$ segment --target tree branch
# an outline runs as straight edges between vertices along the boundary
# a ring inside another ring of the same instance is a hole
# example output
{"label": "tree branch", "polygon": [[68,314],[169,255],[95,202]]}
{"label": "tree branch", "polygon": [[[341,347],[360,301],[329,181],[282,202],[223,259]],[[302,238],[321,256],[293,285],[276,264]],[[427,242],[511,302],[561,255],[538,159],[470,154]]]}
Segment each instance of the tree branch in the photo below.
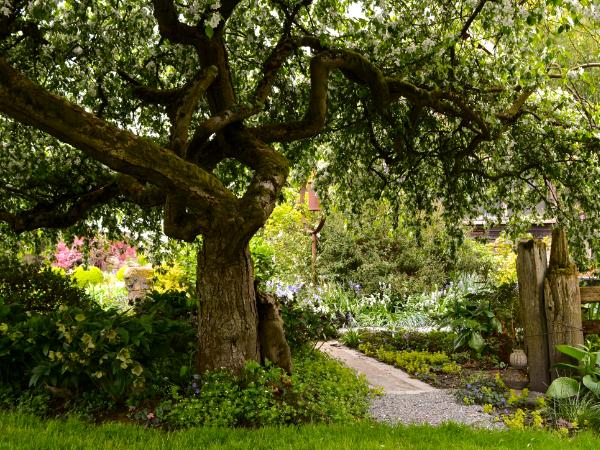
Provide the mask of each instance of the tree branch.
{"label": "tree branch", "polygon": [[361,55],[353,51],[340,49],[322,51],[313,57],[310,65],[311,87],[309,106],[303,119],[297,122],[259,126],[252,130],[257,137],[266,142],[287,142],[307,138],[318,134],[324,127],[327,112],[328,80],[329,74],[332,69],[342,69],[346,75],[350,73],[354,80],[369,86],[373,95],[375,104],[381,115],[387,115],[389,111],[390,97],[390,91],[385,78],[380,70]]}
{"label": "tree branch", "polygon": [[23,124],[31,125],[52,135],[60,140],[77,148],[114,170],[154,184],[167,191],[179,192],[186,197],[189,204],[193,204],[199,212],[208,214],[215,207],[234,215],[239,202],[232,193],[227,190],[215,176],[180,158],[170,151],[159,146],[151,140],[139,137],[104,121],[63,99],[48,92],[11,68],[4,60],[0,59],[0,111]]}
{"label": "tree branch", "polygon": [[173,42],[186,45],[191,45],[197,47],[202,41],[206,39],[200,28],[191,26],[181,22],[178,19],[178,14],[173,0],[153,0],[154,10],[154,16],[158,23],[161,36]]}
{"label": "tree branch", "polygon": [[98,205],[106,203],[116,197],[120,192],[116,183],[113,181],[94,190],[82,195],[76,200],[65,210],[60,210],[65,205],[57,204],[41,204],[31,209],[13,214],[0,209],[0,220],[7,222],[11,229],[17,234],[26,231],[30,231],[41,228],[63,228],[71,226],[86,217],[87,213]]}
{"label": "tree branch", "polygon": [[239,229],[241,239],[249,239],[267,220],[275,206],[277,198],[286,180],[289,170],[289,163],[285,157],[257,138],[247,130],[242,128],[228,130],[226,138],[231,147],[236,148],[236,158],[242,163],[254,170],[254,175],[249,186],[241,199],[240,207],[244,220]]}
{"label": "tree branch", "polygon": [[469,36],[468,30],[473,22],[482,10],[488,0],[480,0],[473,11],[470,16],[465,23],[462,28],[459,35],[463,39],[467,39]]}
{"label": "tree branch", "polygon": [[246,105],[237,104],[232,107],[212,116],[201,124],[196,130],[189,146],[189,154],[193,157],[203,146],[211,135],[218,132],[230,124],[238,122],[257,114],[263,110],[266,101],[271,92],[273,83],[278,72],[287,58],[292,54],[294,50],[302,46],[309,46],[322,49],[318,39],[309,36],[295,39],[282,38],[274,48],[266,60],[263,65],[263,77],[256,88],[250,104]]}

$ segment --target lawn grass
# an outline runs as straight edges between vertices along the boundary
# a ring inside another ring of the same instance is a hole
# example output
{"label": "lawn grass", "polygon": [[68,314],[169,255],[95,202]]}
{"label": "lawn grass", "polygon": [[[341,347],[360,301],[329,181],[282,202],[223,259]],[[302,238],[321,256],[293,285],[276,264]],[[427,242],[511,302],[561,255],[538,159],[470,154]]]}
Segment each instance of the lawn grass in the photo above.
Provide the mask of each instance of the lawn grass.
{"label": "lawn grass", "polygon": [[0,449],[137,449],[252,449],[317,449],[321,450],[364,449],[504,449],[600,449],[600,437],[589,432],[579,433],[575,438],[563,438],[554,433],[539,431],[501,431],[477,430],[464,426],[449,424],[440,427],[420,426],[402,426],[394,427],[366,422],[349,425],[323,425],[277,428],[266,428],[254,430],[213,428],[198,428],[168,433],[130,425],[113,423],[95,426],[76,420],[44,420],[16,413],[0,412]]}

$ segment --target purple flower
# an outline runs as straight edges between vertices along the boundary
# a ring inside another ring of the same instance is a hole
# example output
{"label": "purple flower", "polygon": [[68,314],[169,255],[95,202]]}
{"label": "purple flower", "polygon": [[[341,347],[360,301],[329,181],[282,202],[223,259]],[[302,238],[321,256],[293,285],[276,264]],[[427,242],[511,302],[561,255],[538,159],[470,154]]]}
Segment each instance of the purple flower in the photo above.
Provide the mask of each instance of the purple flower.
{"label": "purple flower", "polygon": [[199,395],[200,391],[199,389],[195,389],[194,392],[195,395]]}
{"label": "purple flower", "polygon": [[466,387],[467,389],[471,389],[472,385],[471,384],[467,384]]}
{"label": "purple flower", "polygon": [[197,388],[197,383],[193,382],[191,386],[193,387],[191,388]]}
{"label": "purple flower", "polygon": [[349,284],[350,288],[354,290],[357,295],[362,290],[362,286],[358,283],[355,283],[350,281]]}

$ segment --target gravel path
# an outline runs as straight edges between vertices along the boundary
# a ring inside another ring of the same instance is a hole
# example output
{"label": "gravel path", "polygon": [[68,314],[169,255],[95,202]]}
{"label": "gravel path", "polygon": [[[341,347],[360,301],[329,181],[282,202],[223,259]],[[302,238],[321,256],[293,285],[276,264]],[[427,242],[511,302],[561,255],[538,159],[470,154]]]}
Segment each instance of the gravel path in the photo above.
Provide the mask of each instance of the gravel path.
{"label": "gravel path", "polygon": [[398,369],[368,357],[357,351],[348,348],[336,342],[328,342],[323,344],[321,350],[346,365],[365,375],[371,387],[383,387],[384,395],[373,398],[370,409],[370,414],[376,420],[391,423],[425,423],[435,425],[449,421],[487,428],[503,428],[502,424],[494,421],[492,416],[484,413],[481,406],[472,405],[468,406],[457,402],[450,391],[435,388],[412,378],[406,373]]}

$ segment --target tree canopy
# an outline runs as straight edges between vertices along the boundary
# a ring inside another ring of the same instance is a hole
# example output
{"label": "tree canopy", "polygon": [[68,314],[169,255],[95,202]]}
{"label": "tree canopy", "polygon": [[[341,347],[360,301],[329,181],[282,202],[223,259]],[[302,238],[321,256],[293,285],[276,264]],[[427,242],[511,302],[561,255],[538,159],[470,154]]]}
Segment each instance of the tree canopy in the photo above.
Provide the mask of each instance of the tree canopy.
{"label": "tree canopy", "polygon": [[267,220],[287,179],[290,163],[302,173],[318,165],[322,185],[337,183],[339,193],[356,201],[367,195],[386,195],[424,211],[442,205],[449,222],[459,222],[484,210],[498,215],[506,208],[523,213],[541,200],[547,203],[546,214],[578,228],[581,239],[598,241],[600,178],[597,75],[600,8],[592,1],[530,0],[379,1],[287,0],[131,0],[0,0],[0,217],[12,232],[71,226],[87,218],[102,218],[104,226],[116,223],[115,208],[123,211],[119,217],[129,226],[162,222],[166,235],[188,241],[203,235],[205,265],[217,264],[207,254],[235,254]]}
{"label": "tree canopy", "polygon": [[[598,185],[597,76],[598,6],[590,2],[560,2],[464,1],[448,2],[248,1],[125,2],[113,1],[12,1],[4,1],[1,14],[2,90],[2,217],[16,232],[45,226],[64,227],[84,218],[94,207],[121,196],[142,206],[166,204],[166,191],[179,192],[198,205],[188,231],[165,230],[188,240],[205,227],[200,221],[217,202],[232,211],[252,209],[239,197],[247,185],[246,200],[269,175],[261,174],[259,161],[268,159],[284,174],[282,154],[295,163],[327,165],[326,179],[352,188],[353,196],[383,192],[406,195],[421,209],[442,200],[447,210],[464,215],[482,206],[493,210],[501,201],[518,211],[552,194],[559,192],[561,211],[573,214],[569,207],[588,214],[592,223]],[[273,149],[239,152],[247,140],[273,144]],[[227,133],[231,142],[225,150],[217,142]],[[142,190],[146,183],[162,191]],[[60,94],[68,103],[61,101],[49,93]],[[44,88],[32,86],[24,77]]]}

